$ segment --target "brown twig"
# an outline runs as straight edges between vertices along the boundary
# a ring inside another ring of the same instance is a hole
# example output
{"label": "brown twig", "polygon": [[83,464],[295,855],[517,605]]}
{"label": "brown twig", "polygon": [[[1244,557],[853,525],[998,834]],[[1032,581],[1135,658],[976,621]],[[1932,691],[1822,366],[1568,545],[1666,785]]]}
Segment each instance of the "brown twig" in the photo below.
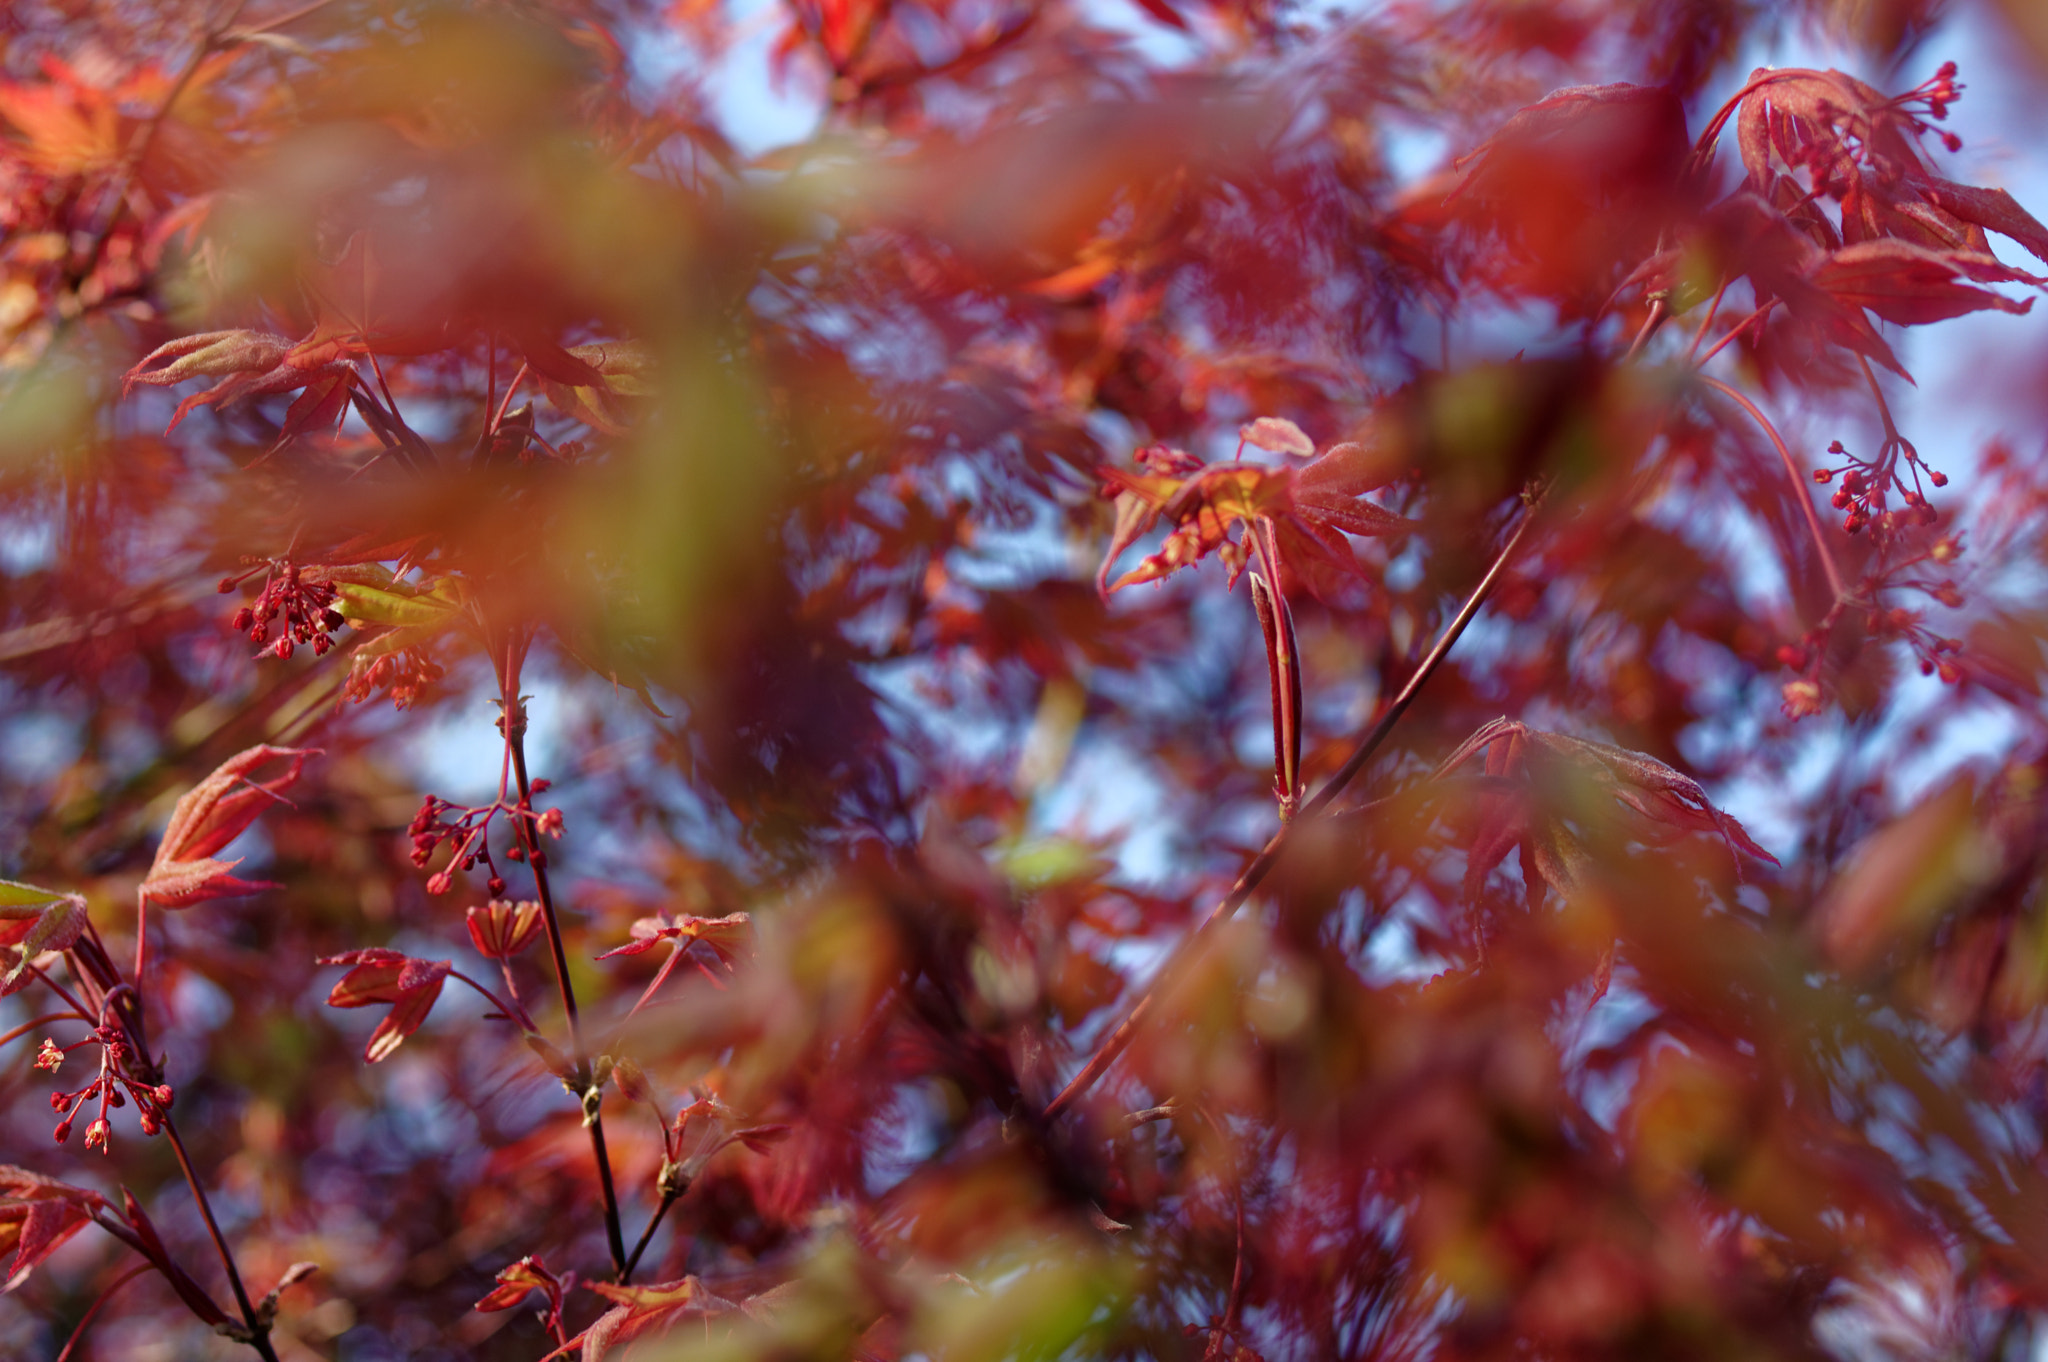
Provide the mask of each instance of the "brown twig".
{"label": "brown twig", "polygon": [[618,1280],[620,1285],[626,1285],[661,1222],[672,1205],[678,1199],[678,1195],[664,1192],[654,1214],[620,1270]]}
{"label": "brown twig", "polygon": [[1397,695],[1361,739],[1339,770],[1304,804],[1296,818],[1280,828],[1242,872],[1222,902],[1174,954],[1135,1005],[1086,1064],[1044,1110],[1044,1119],[1051,1121],[1075,1103],[1121,1055],[1163,995],[1170,991],[1201,957],[1219,928],[1230,919],[1273,869],[1299,829],[1322,813],[1373,757],[1490,594],[1519,549],[1534,522],[1542,494],[1527,495],[1522,518],[1476,586]]}
{"label": "brown twig", "polygon": [[219,1227],[203,1187],[170,1114],[166,1109],[161,1115],[162,1128],[171,1145],[181,1170],[194,1197],[210,1236],[222,1261],[231,1289],[250,1335],[246,1341],[268,1362],[279,1362],[269,1339],[269,1324],[261,1319],[247,1293],[231,1251]]}
{"label": "brown twig", "polygon": [[[516,783],[520,815],[512,821],[534,879],[565,1014],[577,1080],[582,1086],[591,1083],[591,1068],[584,1042],[563,939],[547,873],[545,855],[535,841],[531,807],[531,786],[524,748],[526,716],[517,688],[523,648],[509,642],[502,677],[504,731]],[[618,1200],[599,1108],[591,1104],[585,1114],[602,1191],[609,1251],[614,1269],[622,1282],[628,1269]],[[586,1087],[578,1096],[588,1100]]]}

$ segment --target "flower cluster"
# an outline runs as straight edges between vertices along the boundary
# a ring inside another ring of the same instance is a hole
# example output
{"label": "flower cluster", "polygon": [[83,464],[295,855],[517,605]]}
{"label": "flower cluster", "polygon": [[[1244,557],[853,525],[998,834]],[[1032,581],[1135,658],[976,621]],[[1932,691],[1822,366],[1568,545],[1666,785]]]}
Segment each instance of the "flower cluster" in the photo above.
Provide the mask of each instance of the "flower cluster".
{"label": "flower cluster", "polygon": [[[247,573],[222,579],[217,587],[221,594],[230,593],[257,571],[267,571],[265,582],[255,601],[236,610],[231,626],[280,659],[289,658],[298,644],[310,644],[317,656],[325,654],[332,645],[331,634],[345,624],[342,615],[332,607],[338,595],[334,584],[320,576],[308,576],[305,568],[288,558],[265,561]],[[282,632],[272,642],[271,627],[282,615]]]}
{"label": "flower cluster", "polygon": [[124,1107],[133,1096],[144,1135],[156,1135],[175,1094],[171,1085],[139,1083],[124,1072],[132,1051],[124,1035],[114,1026],[97,1027],[91,1036],[68,1047],[60,1047],[46,1037],[34,1063],[37,1069],[56,1072],[67,1050],[94,1043],[101,1047],[100,1071],[92,1081],[74,1092],[52,1091],[49,1103],[63,1118],[52,1133],[55,1142],[66,1143],[77,1116],[94,1099],[99,1100],[98,1115],[86,1128],[85,1147],[107,1152],[111,1134],[110,1110]]}
{"label": "flower cluster", "polygon": [[359,651],[354,656],[350,673],[344,684],[344,697],[353,702],[362,703],[380,690],[388,690],[395,707],[403,711],[417,703],[428,687],[444,677],[446,669],[419,646],[404,647],[371,655]]}
{"label": "flower cluster", "polygon": [[1948,61],[1940,66],[1933,78],[1889,101],[1888,107],[1903,115],[1908,126],[1917,133],[1933,133],[1938,136],[1947,151],[1953,154],[1961,150],[1963,140],[1953,132],[1933,128],[1913,112],[1915,106],[1924,111],[1927,117],[1937,121],[1945,120],[1949,105],[1957,101],[1965,87],[1955,80],[1958,70],[1956,62]]}
{"label": "flower cluster", "polygon": [[[515,862],[528,859],[523,843],[533,841],[531,860],[535,868],[545,868],[547,854],[536,844],[540,833],[559,839],[564,829],[564,816],[558,807],[536,812],[529,807],[508,805],[502,802],[477,807],[458,805],[429,793],[407,829],[413,845],[412,862],[422,869],[444,843],[454,845],[450,864],[427,881],[430,894],[446,893],[452,886],[454,869],[471,870],[480,862],[489,870],[488,891],[494,900],[505,894],[506,886],[489,845],[488,831],[491,821],[501,812],[530,823],[529,837],[516,837],[504,854]],[[536,779],[531,786],[534,793],[544,793],[550,782]]]}
{"label": "flower cluster", "polygon": [[[1911,443],[1895,435],[1885,441],[1877,457],[1867,461],[1849,453],[1839,440],[1830,444],[1828,452],[1844,461],[1840,467],[1814,469],[1812,475],[1816,483],[1828,484],[1841,479],[1830,501],[1836,510],[1846,511],[1843,529],[1852,535],[1872,525],[1879,533],[1888,533],[1908,525],[1933,525],[1939,517],[1921,487],[1921,473],[1924,468],[1928,482],[1937,489],[1947,485],[1947,476],[1927,466]],[[1888,497],[1895,490],[1903,504],[1900,510],[1888,510]],[[1902,458],[1912,483],[1910,488],[1897,471]]]}

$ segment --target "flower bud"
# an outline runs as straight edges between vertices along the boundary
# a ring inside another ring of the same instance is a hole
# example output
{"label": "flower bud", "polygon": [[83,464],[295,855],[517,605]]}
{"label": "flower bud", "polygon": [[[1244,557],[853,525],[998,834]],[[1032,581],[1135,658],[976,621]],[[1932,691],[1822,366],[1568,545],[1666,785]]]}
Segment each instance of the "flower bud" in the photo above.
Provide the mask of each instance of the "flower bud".
{"label": "flower bud", "polygon": [[510,902],[494,900],[484,907],[467,909],[466,924],[474,945],[480,953],[490,958],[505,959],[519,953],[532,943],[542,924],[542,908],[537,901]]}

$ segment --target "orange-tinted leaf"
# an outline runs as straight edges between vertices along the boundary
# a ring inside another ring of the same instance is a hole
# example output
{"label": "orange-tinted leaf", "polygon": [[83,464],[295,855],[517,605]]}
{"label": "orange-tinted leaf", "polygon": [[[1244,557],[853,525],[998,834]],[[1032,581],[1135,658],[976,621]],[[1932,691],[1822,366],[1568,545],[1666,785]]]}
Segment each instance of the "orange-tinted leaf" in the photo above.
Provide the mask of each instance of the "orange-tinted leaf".
{"label": "orange-tinted leaf", "polygon": [[387,1057],[425,1022],[451,970],[450,962],[420,960],[386,948],[370,948],[319,959],[321,964],[346,964],[354,967],[331,990],[328,1001],[331,1006],[350,1008],[389,1003],[391,1010],[374,1031],[366,1048],[366,1058],[373,1063]]}
{"label": "orange-tinted leaf", "polygon": [[[151,901],[170,908],[181,908],[213,898],[253,893],[272,885],[238,879],[229,873],[240,861],[220,862],[211,856],[243,832],[265,808],[285,801],[280,791],[296,779],[312,749],[279,748],[263,745],[243,751],[222,764],[208,778],[178,801],[150,872],[139,892]],[[274,760],[290,759],[289,769],[266,781],[251,780],[249,773]]]}
{"label": "orange-tinted leaf", "polygon": [[473,1307],[476,1311],[489,1312],[510,1309],[520,1304],[532,1290],[540,1290],[548,1296],[552,1309],[559,1311],[563,1290],[561,1280],[546,1267],[543,1259],[537,1255],[530,1255],[500,1270],[496,1275],[497,1286]]}
{"label": "orange-tinted leaf", "polygon": [[1315,451],[1313,441],[1293,422],[1284,418],[1261,417],[1240,429],[1240,437],[1246,443],[1268,451],[1289,454],[1304,458],[1312,457]]}
{"label": "orange-tinted leaf", "polygon": [[705,918],[686,915],[672,918],[664,912],[653,917],[636,920],[630,929],[633,940],[596,958],[603,959],[640,954],[665,941],[689,942],[702,941],[730,964],[750,947],[753,929],[751,915],[741,912],[718,918]]}
{"label": "orange-tinted leaf", "polygon": [[610,1349],[654,1330],[667,1331],[693,1311],[698,1315],[724,1313],[734,1307],[706,1290],[695,1276],[687,1276],[674,1281],[643,1286],[621,1286],[600,1282],[585,1282],[585,1288],[617,1303],[583,1332],[581,1346],[581,1362],[601,1362]]}

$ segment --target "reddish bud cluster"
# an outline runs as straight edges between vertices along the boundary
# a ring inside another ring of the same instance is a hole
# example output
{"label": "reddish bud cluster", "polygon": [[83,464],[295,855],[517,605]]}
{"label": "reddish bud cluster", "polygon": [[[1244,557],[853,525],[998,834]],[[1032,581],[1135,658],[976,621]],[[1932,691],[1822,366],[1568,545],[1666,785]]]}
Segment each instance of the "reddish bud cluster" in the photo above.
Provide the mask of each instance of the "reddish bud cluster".
{"label": "reddish bud cluster", "polygon": [[[1895,435],[1887,439],[1876,458],[1866,461],[1848,452],[1840,441],[1831,442],[1828,452],[1845,460],[1841,466],[1814,468],[1813,477],[1817,483],[1828,484],[1841,479],[1830,501],[1834,508],[1846,512],[1842,529],[1853,535],[1868,527],[1887,534],[1910,525],[1932,526],[1940,517],[1919,485],[1923,469],[1934,488],[1945,487],[1947,476],[1926,466],[1911,443]],[[1904,505],[1898,510],[1888,509],[1888,497],[1895,491]],[[1902,458],[1913,483],[1910,487],[1897,470]]]}
{"label": "reddish bud cluster", "polygon": [[1962,146],[1962,139],[1952,132],[1932,128],[1922,119],[1910,112],[1916,105],[1935,121],[1945,120],[1948,106],[1958,100],[1964,87],[1955,80],[1958,70],[1956,62],[1950,61],[1942,64],[1933,78],[1890,101],[1889,107],[1905,115],[1905,122],[1914,132],[1935,134],[1950,153],[1959,152]]}
{"label": "reddish bud cluster", "polygon": [[[500,812],[529,822],[529,838],[516,840],[503,853],[514,862],[529,859],[522,842],[544,832],[557,839],[563,835],[564,816],[558,807],[535,813],[532,809],[497,803],[480,807],[460,806],[429,793],[406,831],[412,842],[411,861],[422,869],[444,843],[452,843],[454,848],[450,865],[430,878],[426,887],[431,894],[446,893],[452,886],[454,869],[472,870],[481,862],[489,871],[488,890],[494,899],[506,892],[506,882],[497,867],[488,839],[489,824]],[[536,845],[530,854],[535,868],[545,868],[546,854]],[[533,789],[538,793],[546,788],[546,782],[534,782]]]}
{"label": "reddish bud cluster", "polygon": [[[90,1039],[102,1046],[99,1075],[83,1087],[71,1092],[53,1091],[50,1096],[51,1109],[64,1117],[52,1133],[57,1143],[66,1143],[80,1109],[97,1098],[98,1114],[88,1127],[85,1139],[86,1147],[106,1152],[112,1131],[108,1111],[125,1107],[130,1097],[134,1099],[144,1135],[155,1135],[161,1128],[164,1115],[175,1098],[171,1085],[142,1083],[128,1076],[126,1069],[133,1052],[122,1034],[116,1027],[97,1028]],[[47,1039],[36,1059],[36,1068],[55,1070],[63,1053]]]}
{"label": "reddish bud cluster", "polygon": [[[338,594],[333,584],[324,578],[306,575],[306,569],[286,558],[269,562],[266,580],[255,601],[236,610],[231,625],[279,659],[288,658],[298,644],[310,644],[316,655],[324,655],[332,645],[332,633],[344,626],[343,616],[332,608]],[[221,580],[218,588],[224,594],[236,588],[239,579],[231,577]],[[272,642],[271,627],[282,615],[282,633]]]}
{"label": "reddish bud cluster", "polygon": [[403,710],[416,704],[428,688],[445,676],[445,668],[420,647],[408,646],[372,656],[357,652],[344,687],[345,698],[356,703],[364,702],[380,690],[388,690],[395,708]]}

